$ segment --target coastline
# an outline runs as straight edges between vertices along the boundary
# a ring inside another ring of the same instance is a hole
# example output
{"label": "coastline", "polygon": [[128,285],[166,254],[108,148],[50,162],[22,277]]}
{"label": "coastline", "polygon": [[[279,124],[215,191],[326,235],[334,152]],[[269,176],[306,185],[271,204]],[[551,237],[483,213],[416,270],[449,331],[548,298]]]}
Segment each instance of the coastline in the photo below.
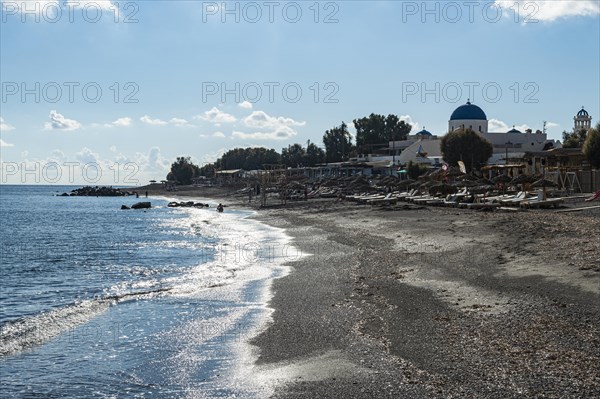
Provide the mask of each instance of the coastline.
{"label": "coastline", "polygon": [[[274,397],[415,397],[592,397],[600,395],[600,373],[596,366],[600,360],[600,327],[596,322],[600,317],[600,275],[597,242],[576,237],[593,237],[596,214],[559,215],[541,211],[515,214],[474,212],[442,208],[399,207],[393,210],[326,201],[314,201],[260,211],[254,218],[272,226],[282,228],[293,238],[293,245],[309,255],[289,264],[293,272],[272,282],[272,319],[267,328],[250,342],[258,347],[257,378],[275,387]],[[199,191],[195,197],[224,198]],[[238,208],[244,203],[229,201]]]}

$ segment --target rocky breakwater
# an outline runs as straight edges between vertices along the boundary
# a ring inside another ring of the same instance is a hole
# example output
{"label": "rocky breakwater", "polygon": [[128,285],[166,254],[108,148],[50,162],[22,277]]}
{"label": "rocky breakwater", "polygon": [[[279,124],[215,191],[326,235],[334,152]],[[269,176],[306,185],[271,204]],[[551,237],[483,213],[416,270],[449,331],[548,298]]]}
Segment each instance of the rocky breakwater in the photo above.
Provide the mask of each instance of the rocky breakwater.
{"label": "rocky breakwater", "polygon": [[69,193],[64,193],[59,196],[94,196],[98,197],[102,196],[105,197],[128,196],[135,195],[136,193],[119,189],[119,188],[108,187],[104,186],[100,187],[96,186],[94,187],[87,186],[73,190]]}
{"label": "rocky breakwater", "polygon": [[200,208],[205,207],[209,207],[209,204],[199,203],[201,202],[196,203],[192,201],[189,201],[185,202],[170,202],[167,207],[195,207]]}

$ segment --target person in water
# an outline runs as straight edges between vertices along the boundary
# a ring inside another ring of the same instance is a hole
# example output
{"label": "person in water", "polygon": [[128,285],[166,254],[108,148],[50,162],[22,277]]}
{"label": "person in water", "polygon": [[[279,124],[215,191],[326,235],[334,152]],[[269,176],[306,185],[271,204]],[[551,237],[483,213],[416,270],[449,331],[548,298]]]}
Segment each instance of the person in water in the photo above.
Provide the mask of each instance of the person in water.
{"label": "person in water", "polygon": [[217,211],[219,212],[223,212],[224,208],[222,204],[220,202],[219,205],[217,207]]}

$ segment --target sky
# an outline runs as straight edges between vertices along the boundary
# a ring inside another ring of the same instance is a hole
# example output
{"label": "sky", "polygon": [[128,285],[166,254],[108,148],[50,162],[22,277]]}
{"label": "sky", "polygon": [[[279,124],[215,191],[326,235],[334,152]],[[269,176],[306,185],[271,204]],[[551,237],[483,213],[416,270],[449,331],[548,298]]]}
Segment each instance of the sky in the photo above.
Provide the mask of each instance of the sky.
{"label": "sky", "polygon": [[188,156],[201,165],[236,147],[262,146],[279,150],[291,144],[313,142],[321,146],[324,132],[346,121],[353,133],[352,120],[374,113],[395,114],[413,125],[413,133],[424,128],[439,136],[446,133],[451,111],[468,100],[484,109],[490,121],[490,131],[505,131],[513,127],[542,129],[545,120],[549,139],[561,139],[563,130],[572,131],[574,116],[584,105],[596,124],[600,119],[600,2],[596,0],[558,1],[304,1],[290,2],[268,1],[218,2],[158,0],[134,1],[12,1],[2,0],[0,31],[0,160],[2,164],[2,183],[89,184],[133,185],[163,179],[177,156]]}

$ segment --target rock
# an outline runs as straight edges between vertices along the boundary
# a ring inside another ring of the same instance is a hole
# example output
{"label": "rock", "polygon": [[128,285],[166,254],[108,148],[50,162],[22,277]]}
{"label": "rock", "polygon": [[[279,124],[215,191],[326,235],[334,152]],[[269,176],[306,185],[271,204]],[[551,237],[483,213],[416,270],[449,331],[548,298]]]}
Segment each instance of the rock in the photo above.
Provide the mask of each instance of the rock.
{"label": "rock", "polygon": [[121,208],[121,210],[126,210],[131,209],[131,208],[125,205],[122,205]]}
{"label": "rock", "polygon": [[149,202],[140,202],[133,204],[131,207],[131,209],[144,209],[151,208],[151,203]]}
{"label": "rock", "polygon": [[171,202],[166,206],[171,207],[178,207],[180,206],[179,203],[175,202]]}
{"label": "rock", "polygon": [[71,196],[123,196],[127,196],[135,194],[130,192],[129,192],[116,188],[103,186],[102,188],[97,186],[93,187],[89,186],[85,186],[71,191]]}

